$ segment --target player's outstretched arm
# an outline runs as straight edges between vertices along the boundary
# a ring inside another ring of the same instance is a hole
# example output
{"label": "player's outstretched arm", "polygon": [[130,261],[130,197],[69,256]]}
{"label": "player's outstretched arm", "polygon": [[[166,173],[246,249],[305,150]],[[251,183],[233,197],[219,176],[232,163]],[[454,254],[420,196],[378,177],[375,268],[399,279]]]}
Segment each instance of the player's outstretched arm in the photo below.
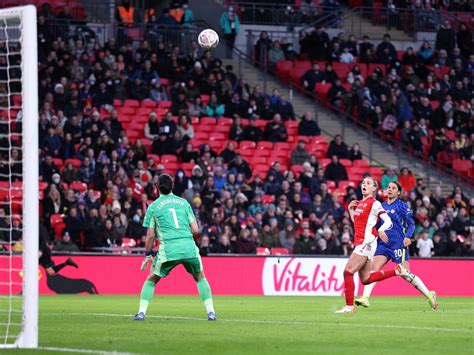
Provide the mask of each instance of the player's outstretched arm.
{"label": "player's outstretched arm", "polygon": [[143,271],[147,269],[148,268],[148,264],[153,260],[153,246],[155,238],[155,231],[152,227],[147,229],[147,234],[145,244],[145,248],[146,250],[145,254],[145,258],[141,265],[141,270]]}

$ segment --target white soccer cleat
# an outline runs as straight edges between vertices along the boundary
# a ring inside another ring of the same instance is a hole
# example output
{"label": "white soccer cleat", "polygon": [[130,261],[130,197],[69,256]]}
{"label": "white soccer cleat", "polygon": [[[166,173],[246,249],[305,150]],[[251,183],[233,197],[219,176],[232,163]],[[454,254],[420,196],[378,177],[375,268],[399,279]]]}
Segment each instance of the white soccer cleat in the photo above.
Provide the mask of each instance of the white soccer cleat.
{"label": "white soccer cleat", "polygon": [[427,296],[428,300],[428,301],[430,305],[433,310],[437,310],[438,309],[438,305],[436,293],[435,291],[430,291]]}
{"label": "white soccer cleat", "polygon": [[414,275],[407,270],[402,264],[398,264],[395,269],[397,275],[403,278],[409,282],[411,282],[414,278],[415,275]]}
{"label": "white soccer cleat", "polygon": [[355,313],[356,310],[354,306],[347,306],[347,305],[342,308],[342,309],[335,312],[336,314],[351,313]]}
{"label": "white soccer cleat", "polygon": [[361,306],[365,308],[371,307],[370,306],[369,297],[367,297],[363,296],[355,300],[355,305],[357,306]]}

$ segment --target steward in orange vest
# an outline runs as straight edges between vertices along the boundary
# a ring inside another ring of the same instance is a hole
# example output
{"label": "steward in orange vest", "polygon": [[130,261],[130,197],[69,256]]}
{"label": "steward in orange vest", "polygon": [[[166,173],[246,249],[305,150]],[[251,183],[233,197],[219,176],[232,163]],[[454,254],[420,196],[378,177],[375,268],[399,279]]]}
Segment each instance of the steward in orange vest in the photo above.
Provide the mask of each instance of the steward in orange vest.
{"label": "steward in orange vest", "polygon": [[116,16],[119,23],[124,27],[133,27],[133,26],[135,22],[135,9],[134,7],[130,5],[130,0],[126,0],[121,3],[123,4],[118,6],[117,11],[117,16]]}

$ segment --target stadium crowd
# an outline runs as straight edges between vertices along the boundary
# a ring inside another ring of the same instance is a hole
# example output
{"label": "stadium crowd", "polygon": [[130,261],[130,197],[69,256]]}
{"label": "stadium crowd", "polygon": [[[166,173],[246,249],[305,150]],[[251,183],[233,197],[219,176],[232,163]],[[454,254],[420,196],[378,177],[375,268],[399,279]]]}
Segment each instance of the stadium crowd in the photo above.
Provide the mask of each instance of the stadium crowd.
{"label": "stadium crowd", "polygon": [[[397,51],[388,33],[381,43],[373,44],[367,35],[359,40],[352,35],[347,36],[343,32],[331,39],[322,27],[310,33],[301,32],[299,53],[285,40],[273,41],[263,32],[256,43],[256,53],[266,53],[269,65],[275,67],[279,75],[299,75],[296,82],[310,92],[314,92],[325,103],[379,132],[389,139],[399,141],[416,154],[438,162],[448,168],[458,169],[452,165],[455,160],[473,160],[474,82],[474,62],[472,33],[466,24],[461,23],[457,31],[453,30],[449,21],[445,21],[438,31],[434,48],[426,40],[418,50],[409,47],[406,51]],[[280,71],[289,61],[295,61],[293,69],[307,65],[308,69],[302,72],[296,70],[283,73],[288,67]],[[471,174],[468,163],[467,169],[457,172],[467,175]]]}
{"label": "stadium crowd", "polygon": [[[40,22],[38,34],[41,40],[39,82],[40,110],[40,182],[43,186],[41,206],[41,221],[55,237],[53,249],[60,251],[89,250],[102,247],[143,246],[146,230],[141,226],[147,206],[159,195],[155,183],[159,174],[166,172],[164,165],[155,162],[153,156],[176,155],[180,163],[195,163],[188,175],[179,165],[176,171],[174,193],[189,199],[200,224],[201,232],[197,242],[203,255],[214,253],[256,253],[258,248],[285,248],[296,254],[349,255],[352,249],[353,230],[346,208],[350,199],[362,197],[358,186],[347,186],[345,196],[330,192],[330,187],[349,179],[341,160],[362,160],[358,144],[348,148],[340,136],[333,138],[325,155],[332,161],[324,166],[318,157],[307,150],[305,140],[300,140],[291,153],[291,165],[301,165],[301,172],[282,169],[280,162],[275,162],[264,175],[254,174],[249,163],[236,151],[233,141],[286,142],[289,135],[285,123],[296,119],[291,103],[276,90],[269,94],[263,93],[259,85],[252,88],[210,52],[201,53],[194,42],[185,54],[169,43],[158,42],[156,48],[143,40],[137,49],[131,43],[119,45],[113,37],[103,44],[86,42],[79,38],[68,43],[52,34],[45,19]],[[468,199],[458,187],[448,198],[441,196],[441,190],[430,191],[405,168],[399,174],[389,168],[380,181],[383,189],[392,180],[401,181],[418,227],[412,253],[422,256],[474,256],[473,237],[474,198]],[[172,101],[169,109],[159,115],[154,109],[141,127],[144,137],[152,142],[151,147],[145,146],[141,139],[127,137],[116,108],[117,101],[128,99],[158,103]],[[229,141],[222,151],[214,151],[207,143],[196,147],[191,144],[195,134],[192,117],[232,118]],[[6,208],[0,208],[0,239],[18,241],[21,218],[13,218],[10,226]],[[298,124],[298,136],[319,136],[320,132],[315,114],[307,111]],[[5,159],[0,160],[1,178],[21,166],[20,152],[13,150],[9,167]],[[255,124],[261,119],[268,121],[262,129]],[[396,110],[387,98],[386,110]],[[66,159],[80,159],[77,167]],[[58,161],[66,162],[64,167],[57,166]],[[370,102],[371,94],[361,102]],[[248,126],[242,123],[244,118],[249,119]],[[362,82],[354,72],[355,81]]]}

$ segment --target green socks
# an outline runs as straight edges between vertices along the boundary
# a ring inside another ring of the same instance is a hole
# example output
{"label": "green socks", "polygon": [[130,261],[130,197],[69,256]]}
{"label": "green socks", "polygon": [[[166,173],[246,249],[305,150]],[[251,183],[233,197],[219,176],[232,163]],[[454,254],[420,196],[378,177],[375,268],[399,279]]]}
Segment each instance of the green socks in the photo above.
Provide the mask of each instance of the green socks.
{"label": "green socks", "polygon": [[211,290],[206,278],[203,278],[197,282],[197,286],[199,291],[200,296],[204,303],[207,313],[212,312],[214,312]]}
{"label": "green socks", "polygon": [[[197,282],[197,285],[201,299],[202,299],[207,312],[214,312],[211,290],[206,278],[202,278],[201,280]],[[146,281],[143,285],[140,298],[139,313],[143,312],[145,315],[149,304],[153,296],[156,284],[150,281]]]}
{"label": "green socks", "polygon": [[154,291],[156,285],[152,282],[147,280],[143,285],[140,298],[139,313],[142,313],[140,312],[146,313],[149,303],[153,297]]}

